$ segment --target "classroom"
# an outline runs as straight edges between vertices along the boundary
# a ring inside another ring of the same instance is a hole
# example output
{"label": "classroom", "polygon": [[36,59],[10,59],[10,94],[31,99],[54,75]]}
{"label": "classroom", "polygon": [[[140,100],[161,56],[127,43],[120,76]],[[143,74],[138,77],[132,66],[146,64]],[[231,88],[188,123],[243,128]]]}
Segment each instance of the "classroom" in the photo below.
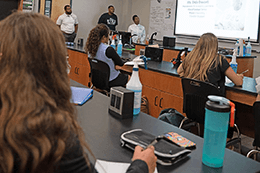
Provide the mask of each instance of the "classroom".
{"label": "classroom", "polygon": [[2,77],[0,84],[1,117],[0,154],[0,172],[63,172],[88,173],[92,172],[107,173],[117,172],[138,173],[198,172],[202,173],[215,172],[225,173],[232,172],[260,172],[260,118],[260,61],[258,57],[260,52],[259,0],[252,0],[250,4],[245,0],[214,0],[210,1],[170,0],[41,0],[0,0],[0,73]]}

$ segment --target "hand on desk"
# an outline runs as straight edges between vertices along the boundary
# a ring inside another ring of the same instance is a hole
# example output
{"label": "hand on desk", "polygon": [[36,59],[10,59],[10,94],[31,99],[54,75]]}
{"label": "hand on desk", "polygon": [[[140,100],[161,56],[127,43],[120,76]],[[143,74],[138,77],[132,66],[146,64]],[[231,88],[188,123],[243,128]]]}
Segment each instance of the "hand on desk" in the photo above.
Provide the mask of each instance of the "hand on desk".
{"label": "hand on desk", "polygon": [[148,166],[149,172],[149,173],[153,173],[155,170],[157,158],[154,153],[154,148],[153,146],[149,146],[147,149],[143,150],[143,148],[139,146],[136,146],[135,149],[133,156],[132,161],[137,160],[137,159],[145,161]]}

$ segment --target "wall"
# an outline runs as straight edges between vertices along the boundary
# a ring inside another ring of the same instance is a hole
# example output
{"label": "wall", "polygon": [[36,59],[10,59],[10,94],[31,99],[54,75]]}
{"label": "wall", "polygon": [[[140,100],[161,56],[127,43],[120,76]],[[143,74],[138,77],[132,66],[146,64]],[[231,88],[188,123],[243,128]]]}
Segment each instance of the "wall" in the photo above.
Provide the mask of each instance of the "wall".
{"label": "wall", "polygon": [[[133,14],[137,14],[140,18],[140,22],[146,29],[146,34],[148,31],[149,22],[150,6],[150,0],[93,0],[72,0],[72,9],[74,13],[78,16],[79,20],[79,26],[78,37],[84,38],[84,42],[85,42],[89,32],[93,27],[95,27],[99,18],[102,13],[107,12],[108,5],[113,4],[115,7],[115,12],[119,19],[119,25],[117,26],[117,30],[127,30],[129,25],[132,24],[132,19]],[[198,39],[182,38],[177,38],[177,42],[182,43],[182,46],[193,47],[196,43]],[[256,57],[254,67],[254,77],[260,76],[260,59]],[[235,43],[229,43],[221,42],[218,44],[222,47],[233,48]],[[260,50],[260,45],[253,45],[253,49]],[[259,53],[254,52],[253,55],[259,56]]]}
{"label": "wall", "polygon": [[[146,35],[148,35],[149,22],[150,10],[150,0],[132,0],[132,7],[133,7],[132,9],[128,20],[131,20],[132,21],[132,17],[135,13],[136,14],[139,16],[140,20],[140,24],[144,26],[146,31]],[[132,23],[134,22],[130,22]],[[150,38],[150,35],[149,36]]]}
{"label": "wall", "polygon": [[[51,14],[51,18],[55,23],[58,18],[59,16],[60,15],[64,13],[64,7],[66,4],[70,4],[70,0],[52,0]],[[40,13],[43,14],[44,14],[45,2],[45,0],[41,0],[40,3]]]}
{"label": "wall", "polygon": [[123,31],[128,29],[127,28],[131,21],[128,19],[131,12],[132,6],[131,0],[94,0],[96,1],[90,0],[73,0],[72,3],[72,7],[73,13],[77,15],[78,16],[79,24],[79,28],[77,37],[75,40],[76,42],[78,38],[83,38],[85,43],[89,33],[91,29],[95,27],[97,24],[98,20],[101,15],[102,14],[108,11],[107,7],[111,4],[113,4],[115,8],[115,14],[118,16],[119,24],[116,28]]}

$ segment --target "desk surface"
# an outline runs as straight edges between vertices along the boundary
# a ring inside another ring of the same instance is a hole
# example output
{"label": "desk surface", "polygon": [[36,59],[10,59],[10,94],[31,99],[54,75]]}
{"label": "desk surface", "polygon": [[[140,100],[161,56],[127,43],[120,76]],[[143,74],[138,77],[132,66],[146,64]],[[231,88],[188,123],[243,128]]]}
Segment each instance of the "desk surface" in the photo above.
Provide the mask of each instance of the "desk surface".
{"label": "desk surface", "polygon": [[[109,115],[108,110],[109,98],[99,93],[94,91],[94,97],[82,106],[77,106],[78,116],[81,125],[85,133],[86,139],[92,151],[97,159],[101,159],[109,161],[124,162],[131,162],[131,159],[133,152],[120,146],[120,135],[124,132],[133,129],[140,128],[154,135],[160,135],[172,131],[176,132],[195,142],[197,147],[190,155],[187,159],[171,166],[166,166],[158,165],[158,171],[162,173],[174,172],[175,173],[181,172],[190,173],[207,173],[211,172],[218,173],[243,172],[256,172],[260,170],[260,163],[246,157],[230,150],[226,149],[223,168],[217,169],[210,168],[202,164],[201,160],[202,156],[203,139],[190,133],[173,126],[141,112],[140,114],[132,119],[120,120]],[[84,86],[71,80],[71,85],[84,87]]]}

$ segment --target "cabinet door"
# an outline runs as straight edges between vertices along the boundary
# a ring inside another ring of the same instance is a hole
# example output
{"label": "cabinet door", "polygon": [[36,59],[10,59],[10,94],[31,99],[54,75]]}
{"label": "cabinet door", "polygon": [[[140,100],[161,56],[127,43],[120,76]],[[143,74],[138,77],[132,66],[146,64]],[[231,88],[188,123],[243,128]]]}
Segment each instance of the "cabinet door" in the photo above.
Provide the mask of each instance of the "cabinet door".
{"label": "cabinet door", "polygon": [[71,79],[76,81],[79,82],[79,78],[78,71],[77,63],[73,61],[72,62],[69,58],[69,63],[71,67],[70,71],[69,76]]}
{"label": "cabinet door", "polygon": [[160,95],[161,95],[160,91],[152,88],[151,87],[143,86],[142,91],[142,95],[147,97],[149,104],[149,114],[152,116],[157,118],[158,117],[160,112],[159,111],[159,105]]}
{"label": "cabinet door", "polygon": [[167,108],[173,108],[177,110],[179,112],[183,114],[183,98],[175,95],[164,92],[161,92],[161,98],[159,100],[159,106],[158,104],[160,111]]}
{"label": "cabinet door", "polygon": [[[165,61],[172,62],[170,61],[174,58],[177,58],[179,53],[179,51],[178,50],[164,49],[163,52],[163,61]],[[180,58],[182,59],[186,56],[184,55]]]}
{"label": "cabinet door", "polygon": [[140,55],[140,49],[145,49],[146,46],[140,45],[135,45],[135,55]]}

